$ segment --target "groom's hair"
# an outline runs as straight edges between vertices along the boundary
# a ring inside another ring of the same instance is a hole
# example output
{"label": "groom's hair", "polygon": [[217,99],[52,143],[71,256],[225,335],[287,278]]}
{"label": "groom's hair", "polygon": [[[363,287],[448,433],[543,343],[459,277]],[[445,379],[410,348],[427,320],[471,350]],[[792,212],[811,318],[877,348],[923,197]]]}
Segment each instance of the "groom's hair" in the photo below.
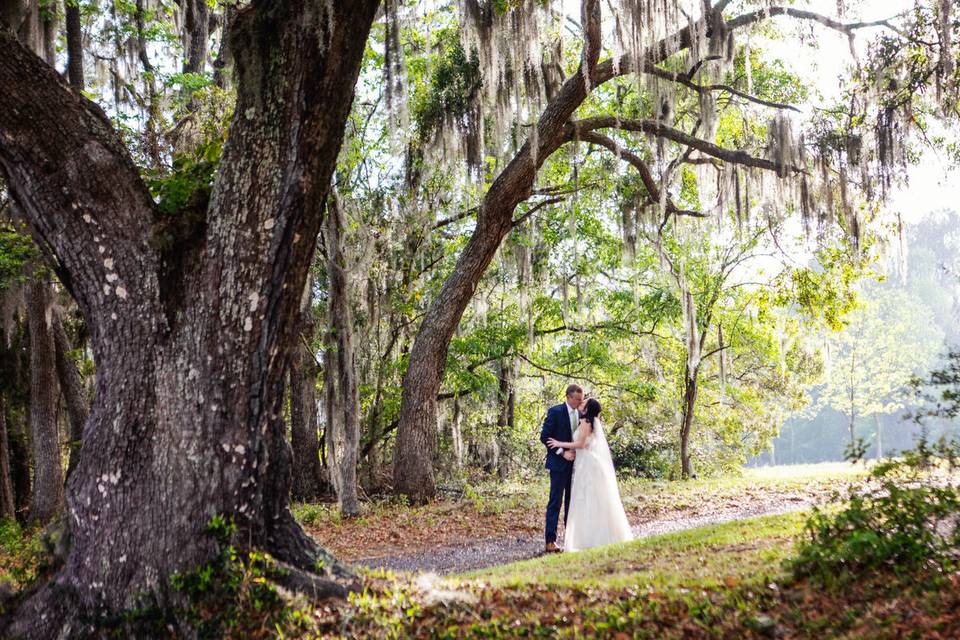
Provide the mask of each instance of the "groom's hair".
{"label": "groom's hair", "polygon": [[566,389],[566,397],[569,397],[577,393],[584,393],[582,388],[579,384],[571,383]]}

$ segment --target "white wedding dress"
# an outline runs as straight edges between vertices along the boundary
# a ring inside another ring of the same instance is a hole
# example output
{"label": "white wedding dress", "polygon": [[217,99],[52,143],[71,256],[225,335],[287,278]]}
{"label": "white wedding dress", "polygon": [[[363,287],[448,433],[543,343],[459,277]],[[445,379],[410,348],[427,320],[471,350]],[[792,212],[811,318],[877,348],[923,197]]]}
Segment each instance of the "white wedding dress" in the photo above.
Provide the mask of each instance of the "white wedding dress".
{"label": "white wedding dress", "polygon": [[[570,507],[564,534],[564,551],[576,551],[603,545],[632,540],[633,536],[622,504],[612,459],[602,423],[595,417],[592,435],[588,436],[585,448],[576,450],[572,483]],[[578,426],[572,440],[577,441],[582,427]]]}

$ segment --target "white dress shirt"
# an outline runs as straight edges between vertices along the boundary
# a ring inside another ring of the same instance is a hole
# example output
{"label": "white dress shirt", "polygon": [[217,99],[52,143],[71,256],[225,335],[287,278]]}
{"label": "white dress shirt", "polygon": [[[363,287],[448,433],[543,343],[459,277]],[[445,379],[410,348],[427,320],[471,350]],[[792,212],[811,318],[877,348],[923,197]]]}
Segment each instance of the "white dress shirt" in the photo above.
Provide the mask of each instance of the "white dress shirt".
{"label": "white dress shirt", "polygon": [[[565,402],[565,405],[567,409],[567,416],[568,420],[571,424],[571,434],[573,434],[579,421],[579,410],[571,406]],[[559,448],[555,451],[558,455],[562,455],[564,452],[564,448]]]}

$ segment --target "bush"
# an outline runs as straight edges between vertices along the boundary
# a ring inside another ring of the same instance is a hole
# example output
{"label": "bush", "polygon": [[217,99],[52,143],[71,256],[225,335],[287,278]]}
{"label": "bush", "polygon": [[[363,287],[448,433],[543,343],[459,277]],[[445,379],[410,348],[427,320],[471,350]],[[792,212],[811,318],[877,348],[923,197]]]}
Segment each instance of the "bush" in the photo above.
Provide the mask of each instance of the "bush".
{"label": "bush", "polygon": [[852,485],[845,494],[836,494],[834,508],[815,509],[805,525],[805,535],[798,545],[796,557],[788,562],[796,577],[809,577],[824,583],[832,583],[857,574],[883,568],[899,571],[933,567],[948,570],[957,565],[960,548],[960,486],[954,484],[954,473],[958,467],[959,443],[942,440],[932,447],[922,438],[917,447],[899,459],[877,463],[864,482]]}
{"label": "bush", "polygon": [[26,533],[17,521],[12,519],[1,519],[0,524],[0,585],[11,590],[23,588],[33,581],[43,558],[43,547],[41,531],[37,529]]}
{"label": "bush", "polygon": [[613,434],[609,435],[609,442],[614,465],[620,475],[631,476],[650,479],[663,479],[669,477],[673,468],[676,455],[675,448],[666,443],[658,443],[626,429],[622,429]]}

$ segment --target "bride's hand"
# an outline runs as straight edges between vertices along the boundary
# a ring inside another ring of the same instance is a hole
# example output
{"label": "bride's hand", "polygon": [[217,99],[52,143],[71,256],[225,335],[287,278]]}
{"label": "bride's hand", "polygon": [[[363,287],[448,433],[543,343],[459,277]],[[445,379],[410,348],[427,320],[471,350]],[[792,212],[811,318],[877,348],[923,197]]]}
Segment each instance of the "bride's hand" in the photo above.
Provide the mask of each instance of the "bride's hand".
{"label": "bride's hand", "polygon": [[550,448],[556,448],[558,447],[560,443],[556,439],[552,438],[548,438],[546,442],[547,446]]}

